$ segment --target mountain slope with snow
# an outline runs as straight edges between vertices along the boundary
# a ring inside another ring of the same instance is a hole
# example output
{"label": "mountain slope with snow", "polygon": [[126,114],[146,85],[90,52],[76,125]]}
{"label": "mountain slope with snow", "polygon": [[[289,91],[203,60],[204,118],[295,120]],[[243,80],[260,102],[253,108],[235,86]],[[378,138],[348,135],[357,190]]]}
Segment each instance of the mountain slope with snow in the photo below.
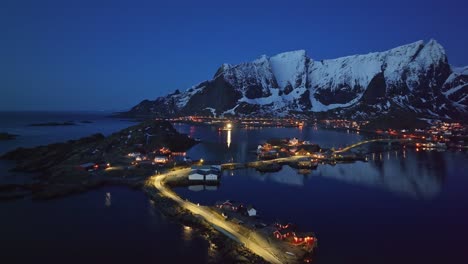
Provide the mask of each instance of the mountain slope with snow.
{"label": "mountain slope with snow", "polygon": [[304,50],[286,52],[270,57],[264,55],[253,61],[236,65],[224,64],[219,68],[212,79],[194,86],[183,92],[178,92],[150,101],[146,100],[133,108],[126,114],[135,116],[156,115],[166,116],[170,115],[257,116],[287,116],[293,114],[322,114],[345,117],[369,119],[395,111],[402,112],[410,112],[421,117],[436,117],[460,119],[467,117],[468,68],[452,68],[449,64],[444,48],[433,39],[426,43],[419,41],[382,52],[376,52],[363,55],[355,55],[335,59],[316,61],[308,57]]}

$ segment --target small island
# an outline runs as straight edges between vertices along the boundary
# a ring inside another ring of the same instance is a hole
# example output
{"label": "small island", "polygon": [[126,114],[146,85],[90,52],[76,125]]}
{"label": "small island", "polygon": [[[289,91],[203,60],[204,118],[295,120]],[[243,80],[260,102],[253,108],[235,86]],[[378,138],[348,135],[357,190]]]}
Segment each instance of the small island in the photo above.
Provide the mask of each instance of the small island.
{"label": "small island", "polygon": [[73,126],[77,124],[71,121],[66,121],[68,122],[52,122],[38,123],[34,123],[28,125],[30,126]]}
{"label": "small island", "polygon": [[15,138],[19,136],[18,135],[6,133],[7,132],[0,132],[0,140],[12,140],[17,139]]}

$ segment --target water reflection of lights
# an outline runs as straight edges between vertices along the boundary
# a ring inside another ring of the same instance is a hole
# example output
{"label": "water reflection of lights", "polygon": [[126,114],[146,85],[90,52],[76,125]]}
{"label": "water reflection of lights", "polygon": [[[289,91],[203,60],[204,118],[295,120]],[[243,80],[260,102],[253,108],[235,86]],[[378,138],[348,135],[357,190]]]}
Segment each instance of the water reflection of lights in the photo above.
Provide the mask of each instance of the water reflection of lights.
{"label": "water reflection of lights", "polygon": [[216,255],[216,251],[217,247],[216,244],[212,243],[210,243],[210,246],[208,248],[208,252],[209,256],[214,257]]}
{"label": "water reflection of lights", "polygon": [[194,135],[196,131],[196,127],[194,126],[190,126],[189,132],[190,130],[189,135],[192,137],[194,137]]}
{"label": "water reflection of lights", "polygon": [[227,133],[227,145],[229,149],[231,142],[231,130],[228,130]]}
{"label": "water reflection of lights", "polygon": [[106,207],[110,207],[111,205],[111,195],[108,191],[106,194],[105,201],[105,205]]}
{"label": "water reflection of lights", "polygon": [[189,226],[183,226],[183,238],[185,241],[189,241],[192,240],[192,236],[193,236],[192,232],[192,228]]}
{"label": "water reflection of lights", "polygon": [[[398,195],[403,195],[412,197],[416,199],[431,199],[437,197],[442,188],[443,180],[446,170],[444,166],[438,167],[434,167],[430,157],[418,155],[412,151],[408,152],[400,150],[396,159],[393,153],[395,151],[390,151],[390,161],[379,161],[380,153],[370,153],[369,158],[375,155],[376,160],[367,164],[363,163],[355,163],[356,168],[362,169],[362,173],[357,173],[349,172],[343,168],[340,172],[340,166],[333,167],[331,166],[319,166],[318,170],[320,171],[319,176],[333,178],[355,184],[373,186],[383,188],[392,192]],[[441,159],[436,161],[444,164],[445,160]],[[386,177],[384,181],[379,180],[382,176]],[[386,152],[382,155],[387,157]],[[267,176],[272,177],[273,175]],[[426,160],[421,159],[426,158]]]}

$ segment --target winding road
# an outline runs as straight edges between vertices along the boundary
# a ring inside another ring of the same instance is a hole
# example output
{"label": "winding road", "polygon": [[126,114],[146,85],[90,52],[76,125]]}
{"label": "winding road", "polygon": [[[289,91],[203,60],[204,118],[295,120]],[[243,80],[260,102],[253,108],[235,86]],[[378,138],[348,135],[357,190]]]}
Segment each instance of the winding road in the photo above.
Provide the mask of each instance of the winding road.
{"label": "winding road", "polygon": [[282,252],[273,247],[266,239],[254,234],[254,232],[249,232],[247,228],[243,228],[229,221],[227,221],[218,213],[217,213],[208,207],[197,205],[183,199],[170,189],[165,186],[164,181],[167,177],[188,174],[191,169],[179,169],[179,170],[159,175],[152,176],[149,180],[150,185],[156,188],[160,193],[176,202],[182,207],[188,210],[194,214],[202,218],[209,223],[216,229],[231,238],[242,244],[256,254],[260,256],[270,263],[283,263],[287,261],[287,256],[283,256],[285,252]]}

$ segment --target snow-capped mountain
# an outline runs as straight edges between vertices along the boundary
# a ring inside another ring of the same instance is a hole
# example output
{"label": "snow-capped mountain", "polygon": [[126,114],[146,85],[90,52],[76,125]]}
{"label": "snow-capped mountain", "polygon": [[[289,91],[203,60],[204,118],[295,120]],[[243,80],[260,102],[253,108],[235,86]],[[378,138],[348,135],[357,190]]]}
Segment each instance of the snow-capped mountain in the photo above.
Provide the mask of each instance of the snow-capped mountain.
{"label": "snow-capped mountain", "polygon": [[286,52],[270,57],[264,55],[253,61],[236,65],[224,64],[219,68],[212,79],[194,86],[183,92],[177,92],[151,101],[145,100],[130,110],[127,114],[135,116],[162,115],[202,115],[225,116],[229,115],[248,116],[286,116],[292,114],[323,114],[364,119],[373,118],[393,112],[410,112],[420,117],[437,117],[461,119],[468,115],[468,68],[454,68],[449,65],[444,48],[433,39],[426,43],[420,41],[386,51],[318,61],[309,58],[304,50]]}

